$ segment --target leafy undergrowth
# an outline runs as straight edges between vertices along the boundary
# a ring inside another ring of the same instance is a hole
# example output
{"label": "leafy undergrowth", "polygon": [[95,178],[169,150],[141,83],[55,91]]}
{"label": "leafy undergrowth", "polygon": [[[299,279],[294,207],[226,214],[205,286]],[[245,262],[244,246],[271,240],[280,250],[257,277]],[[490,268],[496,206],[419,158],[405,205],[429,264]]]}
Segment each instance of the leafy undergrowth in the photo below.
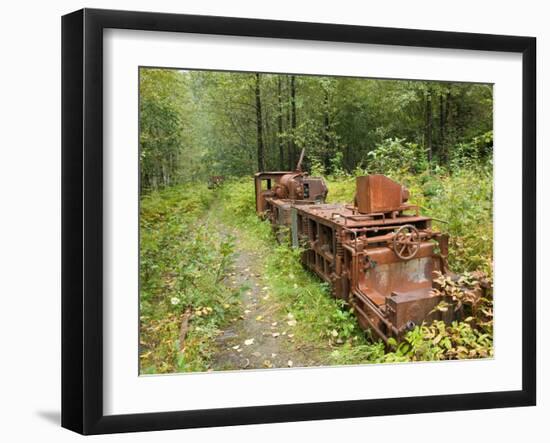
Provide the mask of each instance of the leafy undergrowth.
{"label": "leafy undergrowth", "polygon": [[425,361],[480,358],[493,357],[493,310],[492,283],[482,272],[465,273],[457,280],[453,280],[450,276],[439,273],[435,279],[435,292],[442,296],[444,300],[435,309],[442,311],[456,308],[463,321],[454,321],[448,326],[442,321],[435,321],[430,324],[423,324],[410,331],[402,342],[398,343],[392,339],[390,344],[393,350],[384,357],[383,361]]}
{"label": "leafy undergrowth", "polygon": [[[140,216],[140,368],[142,373],[162,373],[206,370],[211,357],[213,340],[219,328],[238,312],[239,293],[228,290],[221,280],[232,259],[234,240],[213,230],[206,214],[214,199],[214,193],[205,186],[195,184],[191,186],[180,186],[147,195],[141,199]],[[186,324],[183,328],[184,343],[179,343],[182,332],[182,322]]]}

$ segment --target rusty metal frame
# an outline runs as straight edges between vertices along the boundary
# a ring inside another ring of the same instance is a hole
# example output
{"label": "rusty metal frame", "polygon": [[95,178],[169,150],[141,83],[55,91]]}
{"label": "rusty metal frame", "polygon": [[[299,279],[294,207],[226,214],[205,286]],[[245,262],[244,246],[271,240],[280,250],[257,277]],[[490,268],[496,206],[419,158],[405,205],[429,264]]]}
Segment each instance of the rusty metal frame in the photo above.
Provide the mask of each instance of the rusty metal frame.
{"label": "rusty metal frame", "polygon": [[[83,434],[96,434],[327,419],[536,405],[536,234],[536,38],[447,32],[220,17],[85,9],[63,16],[62,24],[62,426]],[[296,404],[275,404],[259,406],[201,410],[186,410],[124,415],[105,415],[103,411],[103,241],[103,144],[103,31],[107,28],[252,37],[278,38],[368,44],[510,52],[522,54],[523,74],[522,120],[523,190],[522,213],[523,245],[522,270],[522,386],[519,390],[461,394]]]}

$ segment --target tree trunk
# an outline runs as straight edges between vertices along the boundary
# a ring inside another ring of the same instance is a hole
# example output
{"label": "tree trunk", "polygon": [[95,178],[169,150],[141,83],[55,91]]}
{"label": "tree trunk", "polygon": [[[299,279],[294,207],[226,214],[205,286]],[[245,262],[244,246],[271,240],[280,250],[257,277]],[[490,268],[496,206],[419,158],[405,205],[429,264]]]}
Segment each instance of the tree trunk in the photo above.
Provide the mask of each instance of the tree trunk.
{"label": "tree trunk", "polygon": [[428,157],[428,161],[431,162],[432,160],[432,128],[433,124],[432,111],[432,93],[430,89],[426,92],[425,111],[425,148],[427,152]]}
{"label": "tree trunk", "polygon": [[291,145],[292,167],[292,171],[295,167],[296,157],[296,146],[294,138],[296,130],[297,123],[296,114],[296,92],[295,77],[293,74],[290,79],[291,95],[291,126],[292,132]]}
{"label": "tree trunk", "polygon": [[439,129],[439,150],[442,162],[445,164],[447,163],[447,151],[445,137],[446,115],[444,100],[444,96],[441,92],[439,95],[439,124],[440,122]]}
{"label": "tree trunk", "polygon": [[279,74],[277,83],[278,89],[278,137],[277,137],[279,149],[279,161],[280,171],[284,170],[284,143],[282,135],[283,131],[283,113],[281,76]]}
{"label": "tree trunk", "polygon": [[324,146],[323,161],[326,172],[330,166],[330,156],[329,152],[330,138],[330,127],[329,104],[329,96],[328,89],[324,88],[324,120],[323,124],[324,132]]}
{"label": "tree trunk", "polygon": [[445,142],[446,152],[445,152],[447,162],[449,159],[449,146],[452,146],[453,141],[451,137],[452,122],[451,109],[452,104],[451,101],[451,92],[447,92],[445,99],[445,115],[444,119],[445,123]]}
{"label": "tree trunk", "polygon": [[293,170],[292,160],[293,162],[292,155],[292,139],[293,135],[291,132],[291,121],[290,98],[290,77],[286,76],[287,103],[286,110],[287,144],[287,162],[288,170]]}
{"label": "tree trunk", "polygon": [[261,99],[260,78],[260,74],[256,72],[255,77],[255,87],[256,109],[257,136],[257,151],[258,171],[264,171],[265,167],[265,158],[263,138],[262,129],[262,110]]}
{"label": "tree trunk", "polygon": [[264,106],[262,107],[263,127],[264,153],[264,166],[268,171],[270,166],[269,155],[270,152],[273,152],[273,137],[271,136],[271,132],[270,123],[271,119],[269,105],[264,100]]}

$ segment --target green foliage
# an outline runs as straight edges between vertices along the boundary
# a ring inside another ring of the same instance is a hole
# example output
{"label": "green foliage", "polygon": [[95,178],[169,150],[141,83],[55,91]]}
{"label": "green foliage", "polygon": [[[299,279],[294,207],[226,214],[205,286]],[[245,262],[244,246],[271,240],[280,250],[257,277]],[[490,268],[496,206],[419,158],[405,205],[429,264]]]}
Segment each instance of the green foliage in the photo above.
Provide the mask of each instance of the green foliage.
{"label": "green foliage", "polygon": [[408,143],[401,139],[386,139],[373,150],[367,154],[367,171],[371,174],[400,175],[408,173],[413,174],[426,170],[428,165],[425,149],[416,143]]}
{"label": "green foliage", "polygon": [[440,303],[435,309],[443,311],[454,309],[462,314],[463,321],[455,321],[448,325],[441,321],[436,321],[431,324],[423,324],[408,332],[402,342],[398,344],[393,338],[390,343],[393,350],[383,356],[382,361],[426,361],[458,359],[484,358],[493,356],[493,314],[492,283],[490,279],[479,273],[466,273],[457,280],[441,274],[435,279],[436,287],[435,292],[446,300]]}
{"label": "green foliage", "polygon": [[444,300],[436,307],[438,310],[445,311],[452,305],[456,311],[460,312],[462,317],[477,330],[492,335],[493,331],[493,303],[492,290],[493,284],[491,278],[481,272],[477,271],[472,273],[466,273],[455,279],[448,275],[444,275],[438,271],[434,280],[435,286],[434,293],[443,297]]}
{"label": "green foliage", "polygon": [[[234,238],[215,231],[205,215],[214,198],[214,193],[204,185],[182,185],[151,193],[141,199],[140,218],[140,277],[141,371],[156,373],[193,370],[205,370],[208,366],[214,336],[218,327],[228,321],[238,310],[239,292],[230,292],[220,280],[231,263],[235,247]],[[190,328],[184,344],[179,342],[180,323],[186,314],[190,315]]]}
{"label": "green foliage", "polygon": [[472,167],[478,167],[481,163],[489,166],[492,164],[493,132],[492,130],[475,137],[470,142],[462,142],[457,144],[450,153],[450,169]]}
{"label": "green foliage", "polygon": [[444,222],[434,222],[435,227],[450,235],[449,252],[449,263],[452,270],[459,273],[480,270],[492,276],[493,246],[493,190],[492,169],[491,165],[483,166],[472,166],[454,170],[450,173],[441,170],[436,174],[423,174],[417,177],[411,177],[404,180],[411,192],[411,202],[422,207],[424,213]]}
{"label": "green foliage", "polygon": [[485,358],[493,356],[493,343],[491,335],[475,329],[467,321],[459,322],[455,321],[448,325],[441,321],[436,321],[429,325],[423,324],[408,332],[403,341],[398,344],[395,340],[390,339],[393,350],[380,358],[380,362],[432,361],[458,359]]}
{"label": "green foliage", "polygon": [[[480,84],[323,77],[317,76],[294,76],[295,102],[291,97],[290,75],[261,74],[261,123],[266,170],[294,169],[300,149],[306,148],[305,169],[328,175],[340,176],[353,173],[356,168],[384,173],[391,171],[416,173],[426,169],[429,149],[433,158],[431,167],[463,167],[479,160],[490,160],[492,153],[492,86]],[[141,184],[144,191],[195,180],[204,180],[210,175],[243,176],[257,171],[258,161],[255,73],[194,71],[142,68],[140,72],[140,118]]]}
{"label": "green foliage", "polygon": [[190,174],[199,163],[199,154],[192,149],[192,105],[185,77],[175,70],[153,69],[141,68],[140,73],[140,182],[142,190],[157,189],[191,180],[194,174]]}
{"label": "green foliage", "polygon": [[[355,195],[356,185],[356,177],[355,174],[353,176],[345,177],[332,177],[326,178],[328,190],[327,203],[352,203]],[[362,170],[357,170],[357,176],[364,175]]]}

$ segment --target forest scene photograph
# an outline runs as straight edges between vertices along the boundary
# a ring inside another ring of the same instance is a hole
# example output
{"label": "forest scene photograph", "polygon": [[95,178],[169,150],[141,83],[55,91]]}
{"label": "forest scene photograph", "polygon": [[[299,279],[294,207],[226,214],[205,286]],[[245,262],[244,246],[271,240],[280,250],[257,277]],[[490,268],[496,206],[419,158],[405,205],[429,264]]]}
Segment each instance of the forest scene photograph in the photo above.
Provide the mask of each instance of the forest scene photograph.
{"label": "forest scene photograph", "polygon": [[142,375],[157,374],[476,359],[493,357],[493,88],[492,84],[243,72],[230,72],[140,67],[139,72],[140,257],[139,272],[139,370]]}

